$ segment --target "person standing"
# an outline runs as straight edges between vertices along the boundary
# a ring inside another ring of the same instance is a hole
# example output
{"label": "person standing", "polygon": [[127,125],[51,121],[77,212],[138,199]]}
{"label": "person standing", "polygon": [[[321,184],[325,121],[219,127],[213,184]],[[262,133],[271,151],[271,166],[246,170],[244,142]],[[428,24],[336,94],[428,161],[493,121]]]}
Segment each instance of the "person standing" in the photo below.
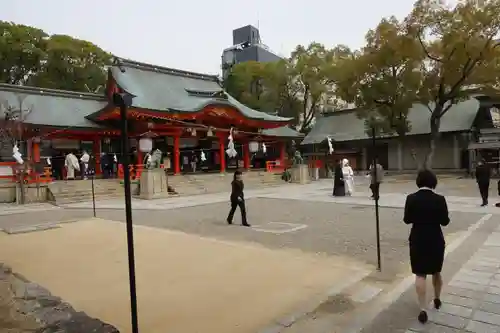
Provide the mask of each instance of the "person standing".
{"label": "person standing", "polygon": [[84,150],[80,159],[80,161],[82,165],[82,177],[85,181],[86,180],[88,176],[88,172],[90,157],[90,155]]}
{"label": "person standing", "polygon": [[441,306],[440,296],[443,282],[441,274],[445,252],[445,241],[441,227],[448,225],[450,221],[449,214],[445,197],[434,192],[437,185],[437,178],[431,171],[427,170],[419,171],[416,181],[416,185],[420,189],[416,192],[407,196],[404,211],[404,223],[412,225],[409,240],[409,248],[412,273],[416,276],[415,284],[420,310],[418,317],[419,322],[423,323],[427,322],[428,318],[426,308],[427,303],[426,296],[426,279],[427,275],[432,275],[432,282],[434,290],[434,307],[438,310]]}
{"label": "person standing", "polygon": [[66,156],[65,161],[65,165],[67,172],[67,180],[74,180],[75,178],[75,170],[78,171],[80,170],[80,166],[79,162],[77,158],[73,153],[74,152],[69,152]]}
{"label": "person standing", "polygon": [[334,171],[334,181],[333,192],[333,196],[345,196],[345,184],[343,176],[342,167],[341,165],[342,161],[340,160],[341,161],[337,161]]}
{"label": "person standing", "polygon": [[196,153],[193,153],[191,160],[191,169],[193,173],[197,173],[196,172],[198,161],[198,157],[197,159]]}
{"label": "person standing", "polygon": [[475,173],[476,180],[478,185],[480,194],[482,199],[482,205],[483,207],[488,205],[488,198],[489,190],[491,175],[491,171],[489,167],[483,159],[478,162]]}
{"label": "person standing", "polygon": [[244,191],[244,185],[242,179],[242,172],[238,170],[234,174],[233,180],[231,184],[232,185],[232,189],[230,197],[231,208],[229,214],[227,218],[227,223],[231,225],[237,207],[239,207],[241,212],[242,220],[242,226],[250,227],[247,221],[246,210],[243,189]]}
{"label": "person standing", "polygon": [[352,168],[349,163],[348,159],[343,159],[342,165],[343,163],[342,171],[345,187],[345,191],[348,196],[352,195],[354,191],[354,174]]}
{"label": "person standing", "polygon": [[56,152],[51,158],[52,172],[54,179],[59,180],[63,180],[64,178],[63,171],[65,162],[65,158],[64,154],[60,152]]}
{"label": "person standing", "polygon": [[372,194],[371,198],[374,199],[379,199],[380,193],[380,185],[383,180],[384,175],[384,171],[383,167],[379,164],[377,160],[375,160],[375,168],[373,163],[371,164],[370,169],[370,188],[372,192]]}
{"label": "person standing", "polygon": [[101,169],[104,179],[106,179],[110,178],[110,163],[108,154],[104,152],[101,153],[100,161]]}

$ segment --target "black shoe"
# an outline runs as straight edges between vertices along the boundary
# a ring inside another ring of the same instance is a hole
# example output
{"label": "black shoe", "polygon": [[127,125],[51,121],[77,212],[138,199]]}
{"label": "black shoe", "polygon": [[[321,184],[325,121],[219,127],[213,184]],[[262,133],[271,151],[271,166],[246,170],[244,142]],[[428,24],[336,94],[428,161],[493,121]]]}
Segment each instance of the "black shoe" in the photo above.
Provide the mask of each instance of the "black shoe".
{"label": "black shoe", "polygon": [[227,223],[230,225],[232,225],[232,221],[228,220],[227,219]]}
{"label": "black shoe", "polygon": [[440,299],[439,298],[435,298],[433,304],[434,302],[434,308],[439,310],[442,305],[442,303]]}
{"label": "black shoe", "polygon": [[424,324],[428,321],[428,317],[426,311],[423,311],[423,310],[419,313],[418,317],[418,321],[423,324]]}
{"label": "black shoe", "polygon": [[242,226],[249,227],[251,227],[251,225],[247,223],[242,223]]}

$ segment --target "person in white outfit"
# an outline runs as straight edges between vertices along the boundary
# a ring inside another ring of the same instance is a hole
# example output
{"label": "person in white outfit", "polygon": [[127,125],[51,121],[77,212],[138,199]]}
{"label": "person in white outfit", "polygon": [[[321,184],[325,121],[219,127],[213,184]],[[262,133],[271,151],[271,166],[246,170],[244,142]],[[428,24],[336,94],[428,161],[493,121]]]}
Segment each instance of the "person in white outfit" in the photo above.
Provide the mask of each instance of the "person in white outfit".
{"label": "person in white outfit", "polygon": [[80,159],[80,161],[82,164],[83,169],[82,172],[83,179],[86,180],[88,175],[88,170],[89,166],[90,156],[86,151],[83,151],[83,153]]}
{"label": "person in white outfit", "polygon": [[65,162],[65,166],[67,170],[67,177],[65,177],[69,180],[74,180],[75,178],[75,170],[78,171],[80,170],[80,165],[77,157],[71,152],[66,155]]}
{"label": "person in white outfit", "polygon": [[345,184],[346,195],[352,195],[354,192],[354,174],[352,169],[347,159],[343,159],[342,164],[342,171],[343,177]]}

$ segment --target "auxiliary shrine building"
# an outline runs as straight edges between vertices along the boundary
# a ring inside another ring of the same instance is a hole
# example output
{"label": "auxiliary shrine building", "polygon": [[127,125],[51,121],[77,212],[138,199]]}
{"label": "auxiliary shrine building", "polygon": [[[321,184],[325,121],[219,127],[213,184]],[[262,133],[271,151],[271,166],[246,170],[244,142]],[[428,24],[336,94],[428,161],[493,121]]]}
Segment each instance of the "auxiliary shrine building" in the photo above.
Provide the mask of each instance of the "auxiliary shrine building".
{"label": "auxiliary shrine building", "polygon": [[[119,109],[112,104],[112,95],[117,92],[129,93],[134,96],[132,105],[128,110],[130,146],[137,147],[139,139],[146,136],[153,140],[153,149],[159,149],[169,156],[169,172],[179,175],[194,159],[199,161],[198,170],[224,172],[230,168],[264,168],[267,161],[284,162],[286,153],[285,142],[299,136],[297,132],[288,127],[291,119],[276,116],[250,109],[226,93],[222,88],[217,77],[167,68],[117,58],[109,69],[105,94],[93,94],[0,84],[0,104],[2,108],[18,110],[23,122],[25,144],[21,146],[24,158],[35,163],[44,162],[47,158],[73,151],[80,152],[84,150],[97,157],[104,153],[116,154],[119,162],[121,154],[119,118]],[[229,158],[226,153],[229,132],[232,128],[237,157]],[[1,155],[3,162],[12,161],[12,147],[4,145]],[[96,158],[96,172],[100,173],[99,158]],[[143,157],[138,156],[139,164]]]}

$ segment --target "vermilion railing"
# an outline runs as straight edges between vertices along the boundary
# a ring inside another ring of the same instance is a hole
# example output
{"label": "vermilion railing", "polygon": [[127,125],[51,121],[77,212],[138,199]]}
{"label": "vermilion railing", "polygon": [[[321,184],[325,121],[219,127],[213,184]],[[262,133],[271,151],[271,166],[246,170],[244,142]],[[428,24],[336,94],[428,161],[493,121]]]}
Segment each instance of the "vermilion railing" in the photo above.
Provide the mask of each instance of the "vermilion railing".
{"label": "vermilion railing", "polygon": [[[52,171],[51,167],[44,167],[44,171],[40,174],[35,172],[31,166],[28,170],[25,180],[25,183],[31,184],[36,183],[48,183],[53,181],[52,175]],[[8,167],[10,171],[7,175],[7,171],[0,175],[0,179],[5,179],[10,180],[15,183],[17,180],[15,168],[17,164],[16,162],[0,162],[0,168],[7,169]]]}
{"label": "vermilion railing", "polygon": [[276,160],[274,161],[267,161],[266,164],[266,171],[269,172],[282,172],[286,169],[287,163],[280,160]]}
{"label": "vermilion railing", "polygon": [[[140,165],[129,165],[130,175],[132,177],[136,179],[139,179],[144,169],[144,165],[142,164],[138,164]],[[124,178],[124,172],[123,165],[121,164],[119,164],[117,170],[119,180]],[[160,168],[164,168],[164,165],[160,165]]]}

